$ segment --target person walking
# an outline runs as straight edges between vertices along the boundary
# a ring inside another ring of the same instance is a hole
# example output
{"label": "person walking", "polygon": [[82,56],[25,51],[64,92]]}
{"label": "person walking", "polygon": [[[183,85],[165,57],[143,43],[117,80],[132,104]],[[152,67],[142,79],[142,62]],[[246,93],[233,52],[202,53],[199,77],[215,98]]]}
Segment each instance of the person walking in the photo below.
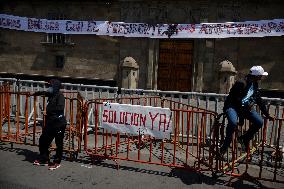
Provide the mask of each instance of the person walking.
{"label": "person walking", "polygon": [[232,140],[232,136],[238,124],[238,119],[240,125],[243,125],[244,119],[248,119],[252,123],[246,133],[238,138],[238,142],[242,145],[243,150],[248,151],[249,147],[250,140],[252,140],[254,136],[263,125],[263,121],[262,117],[258,114],[254,108],[254,104],[258,105],[262,113],[270,120],[274,119],[269,113],[260,95],[259,86],[258,82],[264,77],[268,75],[261,66],[252,66],[249,73],[244,79],[236,81],[230,90],[229,94],[225,101],[223,110],[227,117],[228,122],[226,130],[226,134],[224,142],[220,148],[219,152],[217,154],[217,158],[223,158],[223,156],[226,152]]}
{"label": "person walking", "polygon": [[[65,99],[63,95],[60,91],[61,86],[61,82],[56,79],[52,79],[49,83],[49,87],[47,91],[38,91],[30,95],[38,96],[41,95],[48,97],[47,101],[45,122],[45,126],[42,131],[42,133],[39,139],[39,158],[34,161],[34,165],[49,165],[49,170],[53,170],[59,168],[61,162],[63,151],[63,143],[64,135],[67,123],[64,114],[65,103]],[[56,152],[54,161],[50,163],[49,154],[49,147],[52,142],[55,138],[56,148]]]}

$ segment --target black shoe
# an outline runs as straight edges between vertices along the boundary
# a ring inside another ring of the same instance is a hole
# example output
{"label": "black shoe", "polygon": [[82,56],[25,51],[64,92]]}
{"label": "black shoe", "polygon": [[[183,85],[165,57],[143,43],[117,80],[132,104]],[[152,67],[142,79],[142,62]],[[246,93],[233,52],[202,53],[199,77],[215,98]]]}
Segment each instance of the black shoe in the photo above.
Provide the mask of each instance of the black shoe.
{"label": "black shoe", "polygon": [[242,137],[244,136],[241,136],[237,138],[238,142],[241,144],[242,148],[242,150],[246,152],[247,154],[249,147],[249,141],[247,141]]}

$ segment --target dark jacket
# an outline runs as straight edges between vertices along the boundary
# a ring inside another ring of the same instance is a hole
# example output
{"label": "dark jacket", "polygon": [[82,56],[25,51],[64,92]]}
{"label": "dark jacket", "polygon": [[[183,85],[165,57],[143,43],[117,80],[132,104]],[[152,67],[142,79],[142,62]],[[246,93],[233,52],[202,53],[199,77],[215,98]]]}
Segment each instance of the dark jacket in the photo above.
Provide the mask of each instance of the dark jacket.
{"label": "dark jacket", "polygon": [[253,95],[251,97],[252,100],[250,106],[242,106],[242,99],[246,96],[249,89],[252,83],[253,82],[248,82],[247,79],[242,79],[244,80],[239,80],[235,82],[235,83],[230,90],[229,94],[226,99],[224,105],[224,111],[231,107],[235,109],[238,113],[242,113],[244,111],[250,110],[251,106],[255,103],[259,106],[261,111],[265,116],[269,116],[269,114],[265,105],[260,95],[260,92],[258,87],[258,83],[256,82],[253,83],[254,91]]}
{"label": "dark jacket", "polygon": [[65,98],[61,91],[60,93],[61,84],[59,80],[53,79],[50,81],[50,85],[53,89],[53,92],[51,93],[47,91],[41,91],[35,92],[35,95],[43,95],[48,97],[47,101],[46,114],[46,119],[47,123],[51,123],[54,125],[56,121],[56,125],[62,126],[66,125],[66,120],[64,114],[65,102]]}

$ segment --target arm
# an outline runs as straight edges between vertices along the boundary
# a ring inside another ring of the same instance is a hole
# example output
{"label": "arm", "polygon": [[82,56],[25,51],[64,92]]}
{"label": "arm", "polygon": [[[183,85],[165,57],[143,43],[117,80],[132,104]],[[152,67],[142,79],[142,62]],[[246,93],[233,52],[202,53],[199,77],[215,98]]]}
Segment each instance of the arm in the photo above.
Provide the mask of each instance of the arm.
{"label": "arm", "polygon": [[268,111],[260,95],[259,89],[258,91],[257,89],[255,96],[255,100],[256,104],[260,107],[261,112],[267,117],[269,118],[272,116],[270,116]]}

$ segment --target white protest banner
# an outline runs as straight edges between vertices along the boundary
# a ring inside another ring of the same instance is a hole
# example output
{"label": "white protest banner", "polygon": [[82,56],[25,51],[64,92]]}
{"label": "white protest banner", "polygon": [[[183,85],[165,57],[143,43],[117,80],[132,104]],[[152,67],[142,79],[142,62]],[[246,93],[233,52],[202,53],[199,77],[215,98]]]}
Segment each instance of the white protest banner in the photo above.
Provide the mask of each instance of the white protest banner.
{"label": "white protest banner", "polygon": [[92,20],[88,21],[60,20],[52,20],[33,18],[22,17],[4,14],[0,14],[0,28],[12,29],[17,30],[35,32],[53,33],[72,34],[89,34],[113,36],[136,37],[161,38],[218,38],[241,37],[255,37],[278,36],[284,35],[284,19],[279,19],[255,21],[236,22],[214,23],[188,24],[158,24],[136,23],[113,22],[107,21],[96,21]]}
{"label": "white protest banner", "polygon": [[135,135],[143,134],[152,136],[159,139],[170,138],[170,134],[172,131],[172,122],[171,118],[172,114],[169,108],[162,108],[158,107],[144,106],[125,104],[112,103],[104,102],[102,112],[102,128],[106,129],[110,131],[123,133],[127,133]]}

